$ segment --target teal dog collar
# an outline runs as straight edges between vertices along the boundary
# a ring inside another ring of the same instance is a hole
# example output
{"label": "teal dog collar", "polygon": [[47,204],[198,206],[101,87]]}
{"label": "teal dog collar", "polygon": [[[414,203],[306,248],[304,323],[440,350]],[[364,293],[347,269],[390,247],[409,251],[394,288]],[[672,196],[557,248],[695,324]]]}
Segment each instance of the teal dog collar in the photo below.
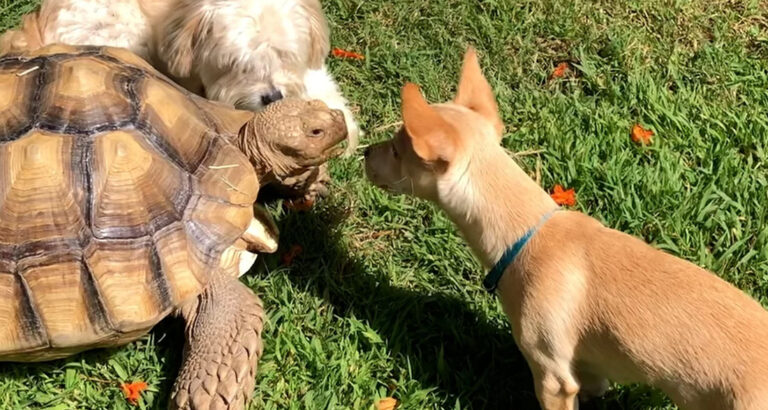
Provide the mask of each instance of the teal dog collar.
{"label": "teal dog collar", "polygon": [[528,230],[525,234],[509,247],[505,251],[498,261],[485,277],[483,281],[483,286],[488,293],[492,293],[496,290],[499,281],[508,267],[515,259],[519,254],[530,239],[538,230],[558,209],[554,209],[543,216],[536,225]]}

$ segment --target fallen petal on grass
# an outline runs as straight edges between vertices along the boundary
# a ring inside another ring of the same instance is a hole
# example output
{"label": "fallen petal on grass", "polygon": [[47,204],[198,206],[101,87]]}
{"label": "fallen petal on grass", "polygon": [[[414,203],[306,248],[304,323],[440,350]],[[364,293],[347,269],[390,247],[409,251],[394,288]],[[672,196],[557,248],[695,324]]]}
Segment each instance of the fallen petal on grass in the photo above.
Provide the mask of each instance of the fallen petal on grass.
{"label": "fallen petal on grass", "polygon": [[354,59],[363,60],[365,57],[361,54],[339,48],[334,48],[332,51],[332,55],[337,58]]}
{"label": "fallen petal on grass", "polygon": [[294,259],[302,253],[303,249],[301,245],[294,244],[290,248],[282,257],[282,261],[283,265],[288,266],[292,265]]}
{"label": "fallen petal on grass", "polygon": [[386,397],[388,398],[383,398],[377,401],[375,405],[376,406],[376,410],[393,410],[397,407],[399,403],[396,399],[391,397]]}
{"label": "fallen petal on grass", "polygon": [[142,392],[147,389],[148,386],[146,382],[140,381],[135,381],[131,383],[124,383],[120,386],[126,400],[133,405],[138,405],[138,401],[140,397]]}
{"label": "fallen petal on grass", "polygon": [[570,64],[566,62],[562,62],[557,65],[553,71],[550,76],[550,80],[564,77],[566,74],[570,69]]}
{"label": "fallen petal on grass", "polygon": [[631,133],[631,137],[632,141],[638,144],[647,145],[651,145],[653,134],[654,136],[654,131],[645,128],[639,124],[635,124],[632,128]]}
{"label": "fallen petal on grass", "polygon": [[576,205],[575,190],[572,188],[565,190],[561,185],[557,184],[553,187],[553,191],[550,195],[555,202],[559,205],[564,206],[572,206]]}
{"label": "fallen petal on grass", "polygon": [[311,210],[315,203],[315,200],[311,198],[303,198],[294,200],[286,201],[286,207],[292,211],[305,212]]}

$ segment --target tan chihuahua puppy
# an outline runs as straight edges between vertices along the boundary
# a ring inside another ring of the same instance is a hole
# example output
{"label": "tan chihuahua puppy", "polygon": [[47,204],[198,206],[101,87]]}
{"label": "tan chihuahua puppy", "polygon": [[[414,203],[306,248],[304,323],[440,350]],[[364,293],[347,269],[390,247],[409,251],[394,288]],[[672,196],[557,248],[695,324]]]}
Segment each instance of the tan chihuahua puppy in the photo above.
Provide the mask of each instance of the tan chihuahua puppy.
{"label": "tan chihuahua puppy", "polygon": [[490,291],[497,290],[517,343],[532,370],[537,397],[545,410],[578,408],[577,398],[603,394],[608,381],[648,383],[663,390],[683,409],[768,409],[768,313],[753,299],[706,270],[654,248],[631,236],[606,227],[596,220],[579,212],[560,210],[550,197],[500,147],[503,127],[492,91],[482,73],[473,49],[465,55],[458,91],[454,101],[429,106],[414,83],[405,85],[402,92],[403,128],[394,139],[371,147],[366,151],[366,172],[372,183],[393,193],[410,194],[436,202],[458,226],[475,253],[487,268],[494,267],[485,284]]}

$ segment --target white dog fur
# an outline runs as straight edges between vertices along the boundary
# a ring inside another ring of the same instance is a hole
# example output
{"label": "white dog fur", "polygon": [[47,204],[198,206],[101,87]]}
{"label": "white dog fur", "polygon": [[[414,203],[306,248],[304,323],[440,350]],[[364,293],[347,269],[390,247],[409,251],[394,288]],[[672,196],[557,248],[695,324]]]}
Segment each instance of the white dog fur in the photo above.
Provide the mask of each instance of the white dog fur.
{"label": "white dog fur", "polygon": [[329,28],[318,0],[44,0],[38,12],[25,16],[22,29],[6,32],[0,40],[0,52],[28,49],[47,44],[62,43],[77,45],[102,45],[128,48],[171,76],[191,91],[242,109],[255,110],[262,108],[265,100],[279,95],[322,100],[330,107],[343,111],[348,125],[350,151],[356,147],[360,130],[337,85],[324,66],[329,49]]}

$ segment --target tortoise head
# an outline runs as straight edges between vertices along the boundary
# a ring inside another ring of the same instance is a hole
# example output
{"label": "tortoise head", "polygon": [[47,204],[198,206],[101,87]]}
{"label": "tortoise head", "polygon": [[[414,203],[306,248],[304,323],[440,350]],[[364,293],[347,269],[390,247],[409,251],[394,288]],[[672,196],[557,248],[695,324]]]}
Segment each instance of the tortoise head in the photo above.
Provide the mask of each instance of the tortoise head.
{"label": "tortoise head", "polygon": [[341,154],[344,150],[340,143],[347,138],[347,128],[342,111],[328,108],[323,102],[316,100],[284,99],[269,105],[255,115],[241,133],[240,145],[255,167],[262,177],[270,173],[278,180],[283,180],[302,173],[308,169],[322,164],[332,158]]}

